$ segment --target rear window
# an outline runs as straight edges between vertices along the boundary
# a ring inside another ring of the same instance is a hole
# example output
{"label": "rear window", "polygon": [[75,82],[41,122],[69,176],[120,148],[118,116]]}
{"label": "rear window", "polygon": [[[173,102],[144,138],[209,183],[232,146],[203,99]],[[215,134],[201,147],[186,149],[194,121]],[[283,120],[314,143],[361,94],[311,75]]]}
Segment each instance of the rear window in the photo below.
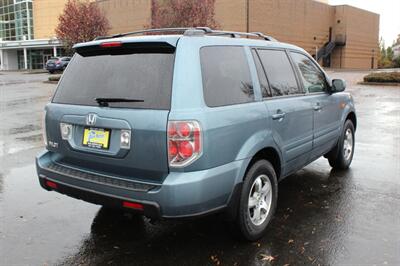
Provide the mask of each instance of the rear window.
{"label": "rear window", "polygon": [[204,96],[206,104],[210,107],[214,107],[244,103],[254,101],[254,91],[247,59],[245,52],[243,47],[227,46],[214,46],[212,47],[203,47],[200,52],[203,83]]}
{"label": "rear window", "polygon": [[174,53],[129,53],[127,54],[119,53],[112,55],[108,54],[84,57],[79,54],[75,54],[61,80],[57,90],[53,99],[53,103],[94,106],[98,106],[95,98],[120,98],[134,100],[139,100],[142,102],[113,102],[109,103],[110,107],[132,108],[155,109],[170,109],[173,70],[174,64]]}

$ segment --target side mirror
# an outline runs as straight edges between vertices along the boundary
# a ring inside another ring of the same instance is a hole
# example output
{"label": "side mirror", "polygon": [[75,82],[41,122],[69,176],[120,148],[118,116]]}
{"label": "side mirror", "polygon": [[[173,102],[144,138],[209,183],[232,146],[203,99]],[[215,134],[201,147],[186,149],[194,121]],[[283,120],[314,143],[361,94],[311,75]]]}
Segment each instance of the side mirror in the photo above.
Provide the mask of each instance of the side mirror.
{"label": "side mirror", "polygon": [[333,93],[337,92],[341,92],[345,90],[346,86],[346,82],[342,79],[333,79],[332,82],[331,92]]}

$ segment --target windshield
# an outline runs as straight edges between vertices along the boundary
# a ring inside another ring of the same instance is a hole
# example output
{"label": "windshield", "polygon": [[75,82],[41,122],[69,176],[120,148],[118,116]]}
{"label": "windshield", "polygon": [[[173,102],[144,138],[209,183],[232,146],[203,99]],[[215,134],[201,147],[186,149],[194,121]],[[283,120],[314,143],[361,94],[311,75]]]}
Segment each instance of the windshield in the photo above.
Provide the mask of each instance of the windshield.
{"label": "windshield", "polygon": [[133,53],[129,54],[85,56],[75,54],[61,80],[53,99],[53,103],[94,106],[98,106],[97,98],[106,98],[139,99],[143,101],[121,102],[113,102],[109,103],[109,107],[134,108],[159,109],[170,109],[173,70],[174,64],[174,53]]}

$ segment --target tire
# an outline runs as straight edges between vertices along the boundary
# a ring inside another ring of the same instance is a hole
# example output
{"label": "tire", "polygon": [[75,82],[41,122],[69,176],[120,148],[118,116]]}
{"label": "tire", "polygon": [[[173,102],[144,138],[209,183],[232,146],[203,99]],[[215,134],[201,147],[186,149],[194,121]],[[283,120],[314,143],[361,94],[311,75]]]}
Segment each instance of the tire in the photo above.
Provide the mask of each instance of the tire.
{"label": "tire", "polygon": [[[255,162],[248,171],[244,179],[241,192],[240,197],[236,222],[240,232],[240,236],[249,241],[255,241],[263,236],[275,212],[278,194],[278,186],[276,173],[271,163],[266,160],[260,160]],[[269,185],[269,192],[264,192],[268,187]],[[260,191],[266,194],[260,194],[256,191]],[[253,208],[249,205],[255,204]],[[259,216],[255,215],[259,212]]]}
{"label": "tire", "polygon": [[49,71],[50,74],[54,74],[54,71]]}
{"label": "tire", "polygon": [[354,153],[355,141],[355,131],[354,126],[351,120],[346,120],[339,140],[335,147],[329,152],[327,157],[331,167],[338,170],[345,170],[349,168],[353,158]]}

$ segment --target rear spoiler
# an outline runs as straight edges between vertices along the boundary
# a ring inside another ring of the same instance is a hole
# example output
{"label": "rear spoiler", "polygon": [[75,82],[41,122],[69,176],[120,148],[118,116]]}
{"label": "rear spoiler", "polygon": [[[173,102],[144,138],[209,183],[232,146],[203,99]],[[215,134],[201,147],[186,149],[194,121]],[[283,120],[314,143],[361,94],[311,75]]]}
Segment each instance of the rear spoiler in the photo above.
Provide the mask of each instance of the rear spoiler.
{"label": "rear spoiler", "polygon": [[175,53],[176,47],[167,42],[125,42],[108,40],[106,41],[95,43],[91,45],[76,45],[74,48],[75,52],[84,57],[102,55],[120,55],[124,54],[145,53]]}

